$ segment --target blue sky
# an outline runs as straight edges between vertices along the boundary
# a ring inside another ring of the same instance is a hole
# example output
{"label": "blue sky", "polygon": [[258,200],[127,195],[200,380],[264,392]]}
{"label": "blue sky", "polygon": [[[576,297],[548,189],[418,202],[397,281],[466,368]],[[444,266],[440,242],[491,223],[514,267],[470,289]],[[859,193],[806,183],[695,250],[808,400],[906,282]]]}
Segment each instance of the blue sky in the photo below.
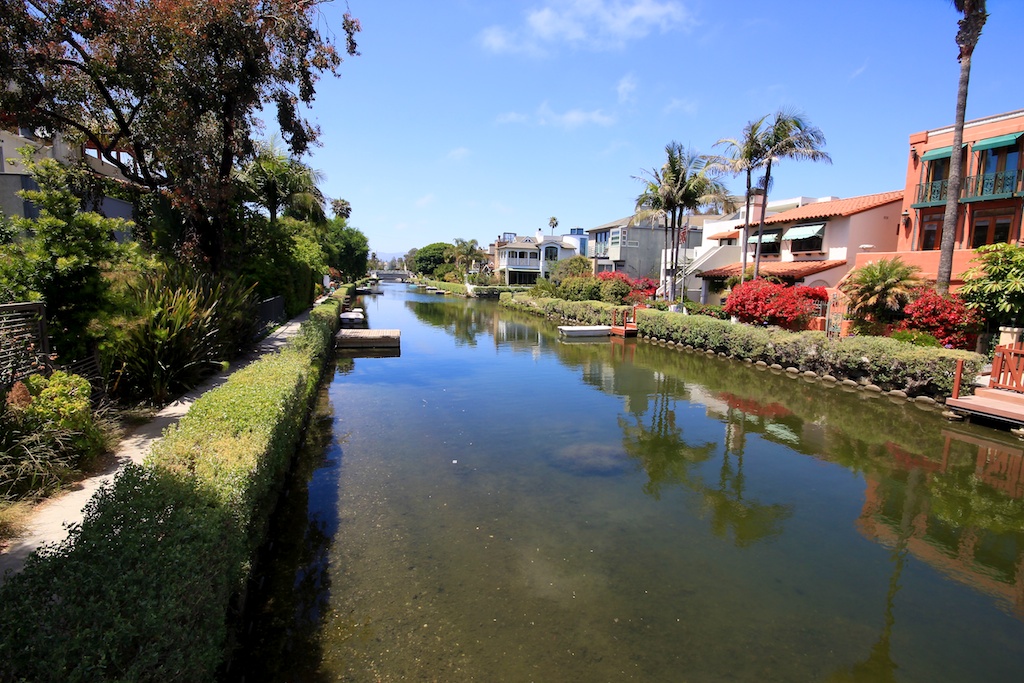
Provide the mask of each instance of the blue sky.
{"label": "blue sky", "polygon": [[[945,0],[782,0],[364,0],[349,0],[350,12],[361,20],[360,56],[345,59],[340,78],[323,78],[310,116],[322,128],[322,145],[304,160],[325,174],[324,193],[352,202],[351,224],[363,230],[377,254],[394,255],[438,241],[475,238],[484,247],[503,232],[531,234],[557,216],[560,233],[576,226],[587,229],[632,213],[641,171],[661,166],[665,145],[674,139],[705,154],[719,138],[738,136],[746,123],[783,107],[799,110],[824,132],[833,165],[786,161],[773,169],[772,197],[833,195],[847,197],[903,188],[909,134],[952,124],[959,67],[955,42],[958,14]],[[1024,108],[1019,82],[1020,42],[1012,38],[1024,24],[1024,1],[988,0],[989,18],[973,59],[968,119]],[[339,32],[343,2],[325,6],[326,24]],[[743,179],[734,179],[729,188],[741,192]]]}

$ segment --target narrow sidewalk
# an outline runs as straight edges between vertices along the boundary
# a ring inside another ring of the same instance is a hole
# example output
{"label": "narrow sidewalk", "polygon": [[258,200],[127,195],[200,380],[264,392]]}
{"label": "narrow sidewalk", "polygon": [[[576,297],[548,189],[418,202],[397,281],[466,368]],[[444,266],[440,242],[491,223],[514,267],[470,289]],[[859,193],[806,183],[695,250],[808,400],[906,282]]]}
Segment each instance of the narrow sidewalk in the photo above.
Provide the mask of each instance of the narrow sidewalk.
{"label": "narrow sidewalk", "polygon": [[31,554],[44,545],[61,543],[67,536],[69,525],[81,524],[84,518],[84,508],[99,488],[112,480],[129,462],[141,464],[148,455],[154,443],[161,438],[165,429],[178,422],[196,400],[205,393],[225,383],[231,374],[247,366],[262,356],[279,351],[295,336],[300,326],[308,317],[308,311],[285,323],[265,338],[249,353],[235,360],[227,371],[214,376],[190,392],[182,396],[159,411],[153,419],[131,431],[119,444],[115,451],[112,464],[105,470],[94,474],[76,483],[73,487],[42,502],[31,511],[24,533],[0,550],[0,584],[4,583],[8,575],[19,572]]}

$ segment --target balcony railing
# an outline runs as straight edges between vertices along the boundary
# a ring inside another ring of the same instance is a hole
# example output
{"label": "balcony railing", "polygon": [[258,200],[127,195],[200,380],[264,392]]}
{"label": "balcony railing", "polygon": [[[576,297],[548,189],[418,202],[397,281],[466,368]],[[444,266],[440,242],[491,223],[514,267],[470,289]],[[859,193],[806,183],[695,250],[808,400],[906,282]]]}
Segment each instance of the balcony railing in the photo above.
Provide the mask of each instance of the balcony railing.
{"label": "balcony railing", "polygon": [[[964,178],[960,196],[960,200],[974,200],[989,197],[1007,196],[1024,190],[1024,170],[1017,170],[976,175]],[[941,204],[946,202],[948,190],[948,180],[941,180],[928,183],[923,183],[918,185],[915,205]]]}
{"label": "balcony railing", "polygon": [[527,258],[504,258],[499,260],[499,267],[511,267],[540,269],[539,260],[535,258],[531,259]]}
{"label": "balcony railing", "polygon": [[963,198],[980,198],[995,195],[1006,195],[1011,194],[1019,190],[1021,186],[1021,170],[991,173],[966,177],[964,181]]}
{"label": "balcony railing", "polygon": [[608,247],[607,243],[595,243],[592,257],[607,257],[608,253]]}
{"label": "balcony railing", "polygon": [[948,184],[948,179],[919,184],[916,203],[919,204],[945,202],[947,198]]}

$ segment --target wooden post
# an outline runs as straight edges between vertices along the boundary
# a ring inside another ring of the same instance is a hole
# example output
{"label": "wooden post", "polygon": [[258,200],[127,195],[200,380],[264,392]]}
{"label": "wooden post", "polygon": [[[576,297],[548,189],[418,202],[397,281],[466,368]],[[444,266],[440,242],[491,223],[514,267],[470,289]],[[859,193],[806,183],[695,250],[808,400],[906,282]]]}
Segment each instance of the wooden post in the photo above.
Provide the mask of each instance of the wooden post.
{"label": "wooden post", "polygon": [[952,391],[952,398],[959,398],[960,387],[962,378],[963,364],[964,362],[962,358],[957,360],[956,365],[956,369],[953,388]]}

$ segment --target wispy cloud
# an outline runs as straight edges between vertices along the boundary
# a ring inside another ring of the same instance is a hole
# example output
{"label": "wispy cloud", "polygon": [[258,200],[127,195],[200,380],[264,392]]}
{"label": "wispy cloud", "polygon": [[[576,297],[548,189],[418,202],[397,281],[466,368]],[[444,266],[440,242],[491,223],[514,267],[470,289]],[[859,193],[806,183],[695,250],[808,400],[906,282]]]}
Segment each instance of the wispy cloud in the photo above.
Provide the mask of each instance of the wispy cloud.
{"label": "wispy cloud", "polygon": [[617,94],[619,103],[625,103],[634,100],[633,95],[637,87],[637,81],[631,72],[620,79],[616,87]]}
{"label": "wispy cloud", "polygon": [[559,113],[551,109],[546,101],[539,106],[537,113],[537,121],[539,125],[551,125],[571,129],[590,124],[609,126],[615,123],[615,118],[599,109],[590,111],[586,111],[579,109],[572,109]]}
{"label": "wispy cloud", "polygon": [[690,14],[678,0],[547,0],[542,7],[527,11],[520,27],[490,26],[478,35],[479,43],[487,50],[497,53],[517,53],[539,56],[560,45],[598,50],[623,48],[628,42],[644,38],[655,31],[666,32],[693,23]]}
{"label": "wispy cloud", "polygon": [[691,116],[696,114],[698,108],[696,103],[691,100],[676,98],[672,98],[669,102],[663,109],[663,114],[669,114],[679,112]]}
{"label": "wispy cloud", "polygon": [[453,149],[446,154],[446,159],[456,161],[464,159],[468,157],[472,153],[469,149],[465,147],[460,147]]}
{"label": "wispy cloud", "polygon": [[867,70],[868,66],[868,61],[865,61],[865,63],[851,73],[848,80],[853,80],[857,78],[863,74]]}
{"label": "wispy cloud", "polygon": [[496,120],[498,124],[511,124],[526,123],[529,119],[528,115],[516,112],[507,112],[499,115]]}
{"label": "wispy cloud", "polygon": [[415,200],[414,204],[416,208],[424,208],[431,205],[435,202],[435,196],[433,193],[429,193]]}

